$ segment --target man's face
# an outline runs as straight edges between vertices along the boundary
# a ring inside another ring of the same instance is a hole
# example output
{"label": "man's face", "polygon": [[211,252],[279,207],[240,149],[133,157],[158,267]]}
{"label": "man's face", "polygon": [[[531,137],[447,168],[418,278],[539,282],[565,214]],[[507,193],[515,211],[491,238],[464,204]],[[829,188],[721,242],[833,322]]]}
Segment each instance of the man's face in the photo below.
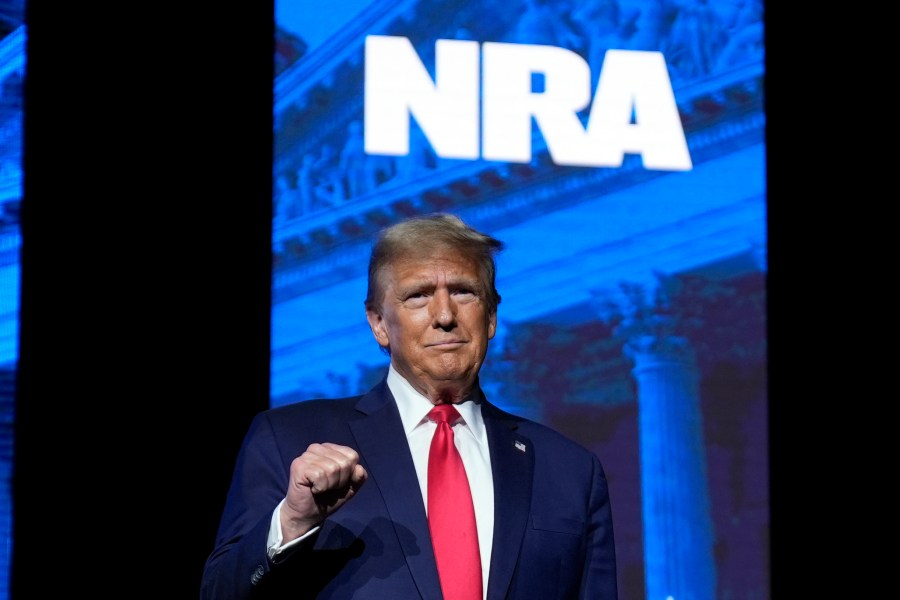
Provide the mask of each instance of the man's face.
{"label": "man's face", "polygon": [[485,300],[488,291],[481,288],[477,263],[456,251],[450,249],[420,258],[408,257],[393,263],[380,275],[384,293],[380,313],[367,310],[367,317],[375,338],[381,346],[390,348],[392,364],[415,388],[435,402],[459,401],[470,392],[486,354],[488,342],[496,332],[496,312],[488,315]]}

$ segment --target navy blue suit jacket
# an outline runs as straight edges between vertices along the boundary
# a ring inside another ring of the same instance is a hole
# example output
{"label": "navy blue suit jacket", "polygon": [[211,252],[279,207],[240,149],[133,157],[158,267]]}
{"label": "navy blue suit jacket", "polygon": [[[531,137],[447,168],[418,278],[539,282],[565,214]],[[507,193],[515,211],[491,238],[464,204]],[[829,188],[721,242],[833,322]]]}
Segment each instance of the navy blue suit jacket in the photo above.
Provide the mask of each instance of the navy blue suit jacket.
{"label": "navy blue suit jacket", "polygon": [[[221,600],[257,598],[403,600],[442,600],[422,494],[396,404],[384,380],[365,395],[348,398],[312,400],[265,411],[255,417],[240,449],[215,544],[204,569],[200,599]],[[597,456],[546,426],[505,413],[482,398],[482,412],[488,437],[494,489],[495,519],[487,598],[491,600],[512,599],[615,600],[617,596],[615,551],[607,481]],[[285,497],[290,463],[313,442],[331,442],[356,448],[370,477],[359,493],[322,524],[320,531],[286,559],[273,565],[267,558],[266,540],[274,507]]]}

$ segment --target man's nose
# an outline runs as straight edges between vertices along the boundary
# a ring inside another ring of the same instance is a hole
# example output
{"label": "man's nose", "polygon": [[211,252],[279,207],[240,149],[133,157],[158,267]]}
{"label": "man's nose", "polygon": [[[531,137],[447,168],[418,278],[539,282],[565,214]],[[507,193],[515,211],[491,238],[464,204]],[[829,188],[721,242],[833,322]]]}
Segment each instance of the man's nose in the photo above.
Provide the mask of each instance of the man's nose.
{"label": "man's nose", "polygon": [[455,307],[449,291],[445,290],[439,290],[435,292],[433,299],[433,314],[435,327],[447,327],[452,325],[455,321]]}

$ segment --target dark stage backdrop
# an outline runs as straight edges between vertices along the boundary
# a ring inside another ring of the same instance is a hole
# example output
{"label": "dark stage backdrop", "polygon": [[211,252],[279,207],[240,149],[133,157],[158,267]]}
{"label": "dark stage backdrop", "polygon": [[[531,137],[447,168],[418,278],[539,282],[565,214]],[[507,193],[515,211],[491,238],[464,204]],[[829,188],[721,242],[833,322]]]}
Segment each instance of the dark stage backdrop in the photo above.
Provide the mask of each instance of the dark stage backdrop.
{"label": "dark stage backdrop", "polygon": [[393,0],[344,2],[340,11],[323,14],[314,2],[279,0],[276,6],[270,405],[364,392],[385,373],[386,360],[368,330],[363,311],[367,252],[378,229],[410,215],[447,210],[508,243],[498,265],[499,327],[481,375],[490,399],[504,408],[553,426],[598,453],[607,468],[615,517],[621,599],[761,599],[770,597],[767,326],[767,209],[764,15],[761,0],[662,2],[654,0],[593,0],[582,2]]}
{"label": "dark stage backdrop", "polygon": [[10,598],[81,596],[96,598],[197,598],[203,561],[210,552],[238,444],[253,414],[268,405],[274,6],[262,0],[237,11],[183,3],[175,6],[28,4],[24,92],[23,191],[21,206],[21,293],[12,475],[12,537],[3,541],[11,555]]}

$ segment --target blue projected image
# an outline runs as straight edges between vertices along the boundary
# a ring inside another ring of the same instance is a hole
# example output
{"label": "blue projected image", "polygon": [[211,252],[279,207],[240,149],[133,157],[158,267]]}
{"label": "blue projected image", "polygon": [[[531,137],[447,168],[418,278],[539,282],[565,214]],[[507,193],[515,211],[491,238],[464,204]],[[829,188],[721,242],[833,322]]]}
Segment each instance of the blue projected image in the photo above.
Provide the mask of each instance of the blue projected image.
{"label": "blue projected image", "polygon": [[507,244],[498,260],[499,326],[481,374],[490,401],[511,412],[548,424],[597,453],[607,470],[614,515],[620,599],[770,598],[766,302],[767,248],[767,196],[764,94],[763,11],[761,1],[659,3],[654,0],[563,2],[512,2],[409,0],[350,3],[337,21],[325,22],[310,3],[277,1],[270,405],[363,393],[383,377],[387,364],[365,320],[366,268],[370,246],[380,228],[413,215],[448,211]]}
{"label": "blue projected image", "polygon": [[18,362],[21,230],[19,219],[23,183],[22,168],[23,88],[25,65],[26,31],[23,2],[0,2],[0,600],[8,599],[13,513],[11,482],[12,476],[16,373]]}

